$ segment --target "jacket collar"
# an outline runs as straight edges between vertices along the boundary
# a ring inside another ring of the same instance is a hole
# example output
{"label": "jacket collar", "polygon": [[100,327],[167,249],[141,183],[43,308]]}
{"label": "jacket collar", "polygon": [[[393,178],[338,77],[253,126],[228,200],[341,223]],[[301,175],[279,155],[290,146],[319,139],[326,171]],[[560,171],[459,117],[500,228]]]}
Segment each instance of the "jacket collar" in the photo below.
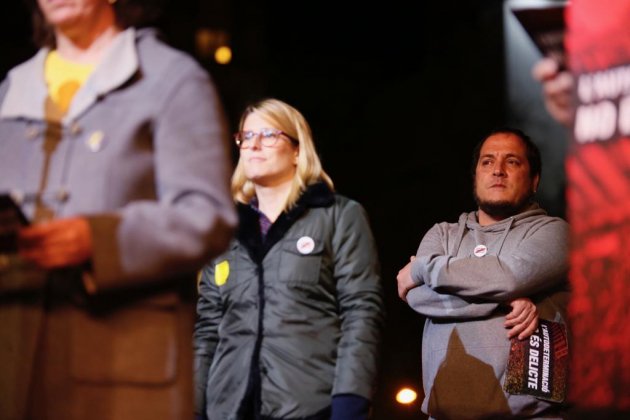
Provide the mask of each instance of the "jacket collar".
{"label": "jacket collar", "polygon": [[[89,78],[76,94],[68,111],[61,122],[65,124],[76,119],[101,97],[118,88],[132,77],[139,69],[137,52],[135,44],[136,38],[136,31],[131,27],[116,36],[104,54],[103,58]],[[43,47],[33,58],[11,70],[8,76],[9,86],[7,93],[0,109],[0,118],[24,118],[34,120],[45,120],[45,105],[48,94],[44,76],[44,65],[49,49]]]}
{"label": "jacket collar", "polygon": [[311,208],[324,207],[328,207],[334,204],[335,198],[333,191],[323,182],[318,182],[307,187],[294,206],[287,211],[283,212],[273,224],[269,230],[264,241],[262,240],[257,212],[249,204],[238,203],[237,207],[240,225],[237,234],[238,239],[248,250],[253,260],[257,262],[262,262],[263,258],[272,247],[284,237],[287,232],[296,221]]}

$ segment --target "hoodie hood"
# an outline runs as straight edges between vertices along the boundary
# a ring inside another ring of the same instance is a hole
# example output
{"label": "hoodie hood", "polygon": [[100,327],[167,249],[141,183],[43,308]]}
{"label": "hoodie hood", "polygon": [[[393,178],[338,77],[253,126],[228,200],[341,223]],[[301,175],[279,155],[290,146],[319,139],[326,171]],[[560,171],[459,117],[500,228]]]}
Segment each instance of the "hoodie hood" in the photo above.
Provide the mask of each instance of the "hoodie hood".
{"label": "hoodie hood", "polygon": [[547,215],[546,211],[541,208],[537,203],[532,203],[526,210],[522,212],[490,225],[481,226],[478,221],[478,211],[475,211],[467,213],[462,213],[459,218],[459,224],[465,224],[468,229],[473,230],[479,230],[490,233],[491,232],[503,231],[507,228],[529,222],[533,218]]}
{"label": "hoodie hood", "polygon": [[465,233],[466,228],[474,233],[472,234],[489,234],[502,232],[503,234],[496,253],[497,256],[502,249],[504,243],[511,228],[516,227],[522,224],[531,222],[533,219],[546,216],[548,214],[536,203],[532,203],[526,210],[522,212],[498,222],[490,225],[482,226],[479,224],[477,215],[478,211],[463,213],[460,215],[458,223],[458,231],[453,246],[450,250],[450,255],[456,255],[458,251]]}

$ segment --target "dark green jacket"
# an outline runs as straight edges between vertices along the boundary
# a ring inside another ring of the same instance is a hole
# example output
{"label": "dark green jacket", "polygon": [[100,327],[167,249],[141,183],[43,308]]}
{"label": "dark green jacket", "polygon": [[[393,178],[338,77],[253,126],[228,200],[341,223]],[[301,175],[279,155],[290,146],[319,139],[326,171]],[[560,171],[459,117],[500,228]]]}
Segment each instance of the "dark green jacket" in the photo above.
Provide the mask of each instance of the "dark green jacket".
{"label": "dark green jacket", "polygon": [[241,418],[245,409],[255,401],[259,403],[261,415],[276,418],[303,418],[329,408],[333,394],[352,394],[371,399],[375,383],[378,347],[383,320],[383,305],[378,263],[374,242],[363,208],[356,202],[333,193],[322,183],[310,186],[291,210],[282,214],[271,227],[265,240],[261,240],[258,215],[250,206],[239,205],[240,229],[229,250],[204,268],[199,287],[198,317],[195,329],[195,362],[197,413],[205,412],[210,420]]}

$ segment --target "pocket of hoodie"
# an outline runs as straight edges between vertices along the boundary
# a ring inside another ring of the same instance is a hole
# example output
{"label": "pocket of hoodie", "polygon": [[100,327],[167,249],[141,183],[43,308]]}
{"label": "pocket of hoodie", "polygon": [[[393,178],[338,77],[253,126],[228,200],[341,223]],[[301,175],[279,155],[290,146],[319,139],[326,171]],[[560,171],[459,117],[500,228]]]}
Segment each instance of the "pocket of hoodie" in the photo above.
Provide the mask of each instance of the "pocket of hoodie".
{"label": "pocket of hoodie", "polygon": [[318,283],[320,275],[320,271],[324,246],[323,242],[318,238],[311,238],[313,241],[313,249],[306,253],[304,248],[298,250],[298,243],[301,238],[288,238],[283,241],[282,248],[279,271],[279,280],[287,283],[314,284]]}

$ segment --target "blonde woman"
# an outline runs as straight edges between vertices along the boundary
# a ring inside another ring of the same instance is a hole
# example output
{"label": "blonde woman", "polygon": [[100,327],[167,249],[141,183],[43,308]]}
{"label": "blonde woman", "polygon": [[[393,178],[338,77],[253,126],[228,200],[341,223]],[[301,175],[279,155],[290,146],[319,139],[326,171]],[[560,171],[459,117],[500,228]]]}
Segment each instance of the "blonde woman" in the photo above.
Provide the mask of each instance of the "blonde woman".
{"label": "blonde woman", "polygon": [[197,416],[211,419],[366,419],[375,382],[378,343],[383,320],[383,308],[376,250],[364,210],[358,203],[334,193],[332,181],[324,171],[315,150],[309,126],[298,110],[280,101],[269,99],[247,108],[243,114],[235,141],[240,150],[240,157],[232,181],[232,193],[239,209],[240,229],[228,252],[211,262],[202,272],[195,337]]}

